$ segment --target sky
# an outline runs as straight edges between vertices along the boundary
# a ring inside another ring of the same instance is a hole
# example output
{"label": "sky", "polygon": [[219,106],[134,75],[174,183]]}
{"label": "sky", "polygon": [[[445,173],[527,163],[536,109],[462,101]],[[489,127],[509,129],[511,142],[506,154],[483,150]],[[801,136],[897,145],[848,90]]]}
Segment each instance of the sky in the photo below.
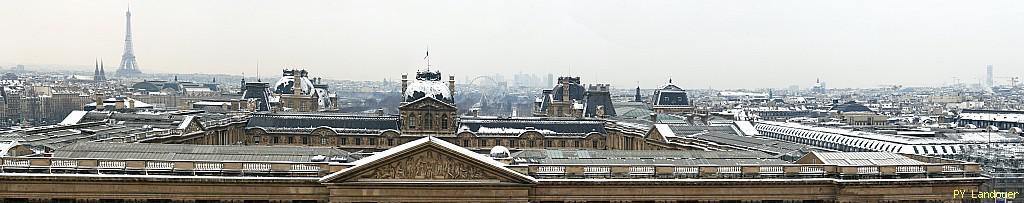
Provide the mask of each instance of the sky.
{"label": "sky", "polygon": [[958,81],[976,83],[983,78],[986,64],[994,65],[997,84],[1024,75],[1024,1],[861,0],[853,1],[793,0],[656,0],[506,1],[478,0],[428,1],[337,1],[187,0],[161,1],[87,0],[6,0],[0,2],[0,64],[54,64],[91,66],[96,58],[102,58],[109,67],[117,67],[123,49],[125,10],[131,4],[135,54],[143,72],[184,73],[213,73],[255,76],[257,61],[261,76],[280,74],[281,68],[305,68],[317,77],[352,80],[396,80],[403,74],[425,68],[424,54],[429,48],[431,67],[461,79],[483,75],[525,73],[581,76],[584,83],[609,83],[613,86],[655,88],[670,79],[685,88],[784,88],[794,84],[807,89],[819,78],[831,87],[877,87],[881,85],[936,86]]}

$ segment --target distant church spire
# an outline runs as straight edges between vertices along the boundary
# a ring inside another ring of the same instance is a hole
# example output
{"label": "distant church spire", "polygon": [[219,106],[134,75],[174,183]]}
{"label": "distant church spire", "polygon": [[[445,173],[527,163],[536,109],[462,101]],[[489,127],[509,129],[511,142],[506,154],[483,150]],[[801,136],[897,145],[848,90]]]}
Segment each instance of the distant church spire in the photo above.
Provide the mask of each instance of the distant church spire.
{"label": "distant church spire", "polygon": [[104,81],[106,80],[105,75],[103,68],[103,66],[102,59],[97,59],[95,62],[94,79],[93,77],[94,81]]}

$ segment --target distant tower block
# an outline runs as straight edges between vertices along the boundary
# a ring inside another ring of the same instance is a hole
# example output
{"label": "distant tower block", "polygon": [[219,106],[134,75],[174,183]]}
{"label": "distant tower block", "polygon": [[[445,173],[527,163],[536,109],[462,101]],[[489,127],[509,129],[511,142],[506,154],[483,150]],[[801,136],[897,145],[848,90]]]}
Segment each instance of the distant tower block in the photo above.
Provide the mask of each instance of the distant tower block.
{"label": "distant tower block", "polygon": [[992,87],[994,86],[993,77],[993,65],[987,65],[986,70],[986,76],[985,85],[988,87]]}
{"label": "distant tower block", "polygon": [[126,22],[125,43],[121,63],[118,69],[115,74],[122,77],[131,76],[141,74],[141,72],[135,57],[133,49],[131,26],[131,18],[130,7],[126,12]]}

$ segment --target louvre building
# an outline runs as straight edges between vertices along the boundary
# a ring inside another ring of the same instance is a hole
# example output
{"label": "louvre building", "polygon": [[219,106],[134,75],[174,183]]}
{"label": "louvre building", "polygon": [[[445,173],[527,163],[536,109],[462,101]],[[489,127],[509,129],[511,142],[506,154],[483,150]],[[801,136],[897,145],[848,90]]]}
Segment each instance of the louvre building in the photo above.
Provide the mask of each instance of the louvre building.
{"label": "louvre building", "polygon": [[[840,152],[817,146],[775,141],[761,136],[750,122],[710,120],[701,115],[700,122],[691,122],[691,109],[686,93],[673,84],[659,90],[659,109],[632,108],[628,111],[617,111],[606,98],[607,85],[583,88],[578,78],[564,77],[556,88],[542,92],[537,117],[496,117],[456,114],[455,76],[443,77],[440,71],[420,71],[412,78],[402,76],[402,98],[397,115],[330,113],[319,111],[335,103],[326,86],[306,78],[306,71],[291,71],[275,85],[259,82],[245,84],[242,93],[249,106],[239,104],[238,111],[215,114],[197,111],[150,113],[76,111],[60,124],[0,132],[0,202],[627,202],[957,202],[974,200],[954,193],[976,191],[988,178],[981,175],[979,164],[941,157],[897,152]],[[649,121],[637,115],[655,111],[668,113],[652,115]],[[573,109],[573,115],[556,109]]]}

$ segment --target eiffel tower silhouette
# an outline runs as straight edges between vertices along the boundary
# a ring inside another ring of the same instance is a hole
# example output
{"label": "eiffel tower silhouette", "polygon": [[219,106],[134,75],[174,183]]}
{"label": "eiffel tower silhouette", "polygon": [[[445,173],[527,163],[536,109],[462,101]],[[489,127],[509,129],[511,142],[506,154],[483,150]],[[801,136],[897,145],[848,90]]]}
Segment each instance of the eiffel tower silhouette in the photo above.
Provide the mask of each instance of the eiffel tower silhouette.
{"label": "eiffel tower silhouette", "polygon": [[125,77],[138,75],[142,73],[139,68],[134,52],[132,40],[131,23],[131,17],[130,6],[126,12],[126,22],[125,43],[121,63],[115,75]]}

